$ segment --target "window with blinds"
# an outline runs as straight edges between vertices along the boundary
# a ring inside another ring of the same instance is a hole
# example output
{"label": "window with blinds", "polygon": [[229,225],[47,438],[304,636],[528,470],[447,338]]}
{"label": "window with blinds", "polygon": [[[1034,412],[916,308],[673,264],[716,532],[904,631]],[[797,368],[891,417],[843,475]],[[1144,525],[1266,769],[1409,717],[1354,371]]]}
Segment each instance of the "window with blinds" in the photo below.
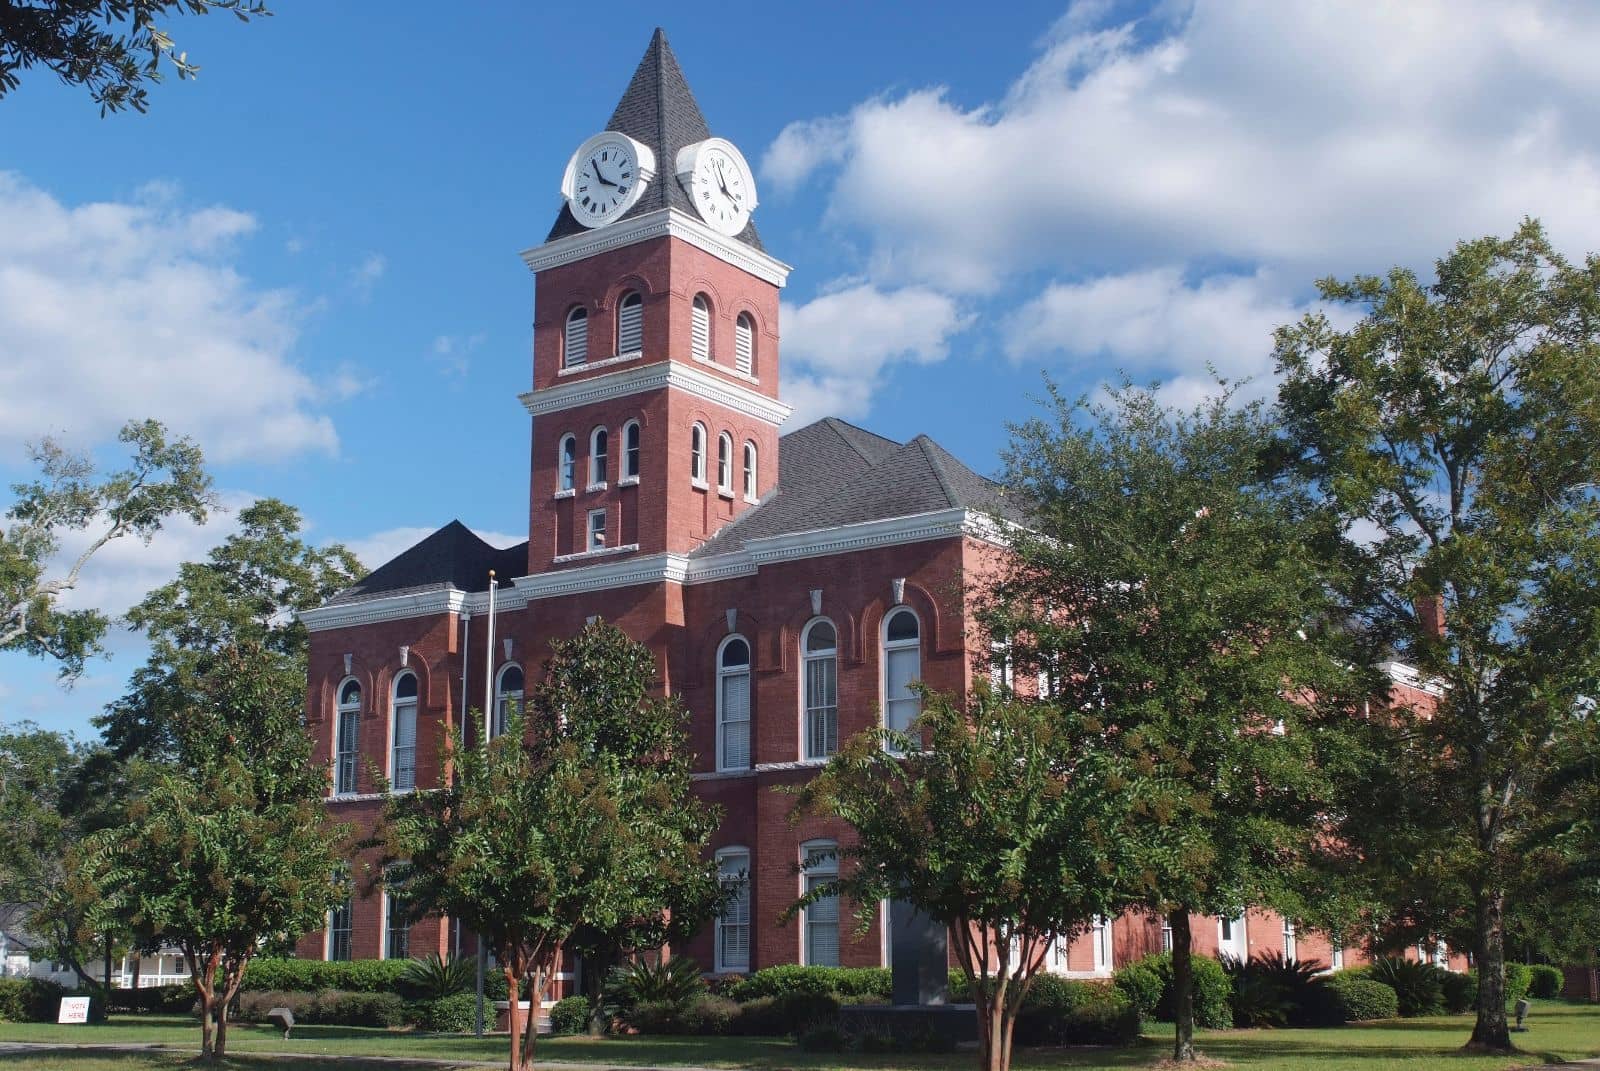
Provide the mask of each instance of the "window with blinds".
{"label": "window with blinds", "polygon": [[642,349],[642,296],[636,292],[632,292],[623,297],[618,309],[617,338],[617,350],[619,356],[639,353]]}
{"label": "window with blinds", "polygon": [[349,895],[329,912],[327,957],[328,961],[348,961],[352,959],[352,904]]}
{"label": "window with blinds", "polygon": [[910,609],[901,608],[890,615],[885,624],[884,659],[884,702],[885,728],[899,732],[907,731],[920,712],[920,699],[910,686],[920,678],[920,634],[918,618]]}
{"label": "window with blinds", "polygon": [[747,314],[741,314],[736,321],[735,330],[735,361],[737,371],[747,375],[753,375],[754,342],[754,331],[753,322]]}
{"label": "window with blinds", "polygon": [[709,304],[703,295],[697,295],[694,299],[692,305],[691,332],[691,355],[695,360],[706,361],[711,360],[710,315]]}
{"label": "window with blinds", "polygon": [[579,307],[573,309],[568,316],[565,328],[563,352],[563,363],[565,367],[575,367],[585,363],[587,356],[588,334],[586,309]]}
{"label": "window with blinds", "polygon": [[803,673],[805,728],[805,759],[820,759],[833,755],[838,745],[837,708],[837,668],[836,633],[832,623],[824,619],[812,623],[807,629],[803,642]]}
{"label": "window with blinds", "polygon": [[352,679],[342,687],[339,700],[337,730],[337,750],[335,794],[345,794],[357,792],[357,770],[359,719],[361,700],[361,686]]}
{"label": "window with blinds", "polygon": [[[813,966],[840,966],[840,925],[839,902],[835,895],[817,900],[804,909],[804,942],[805,964]],[[834,844],[807,845],[804,890],[808,895],[818,887],[834,880],[837,876],[837,849]]]}
{"label": "window with blinds", "polygon": [[416,750],[416,732],[418,701],[417,679],[412,673],[403,673],[397,678],[394,688],[391,769],[390,777],[392,788],[398,792],[415,788]]}
{"label": "window with blinds", "polygon": [[734,637],[724,642],[720,652],[718,668],[719,695],[719,770],[741,770],[749,768],[751,760],[750,749],[750,647],[742,637]]}
{"label": "window with blinds", "polygon": [[384,892],[385,914],[385,958],[399,960],[410,958],[409,947],[410,928],[406,913],[405,900],[401,889],[386,887]]}
{"label": "window with blinds", "polygon": [[716,970],[723,972],[741,972],[749,970],[750,950],[750,907],[749,854],[741,850],[726,850],[718,854],[719,880],[729,896],[718,919],[717,933]]}

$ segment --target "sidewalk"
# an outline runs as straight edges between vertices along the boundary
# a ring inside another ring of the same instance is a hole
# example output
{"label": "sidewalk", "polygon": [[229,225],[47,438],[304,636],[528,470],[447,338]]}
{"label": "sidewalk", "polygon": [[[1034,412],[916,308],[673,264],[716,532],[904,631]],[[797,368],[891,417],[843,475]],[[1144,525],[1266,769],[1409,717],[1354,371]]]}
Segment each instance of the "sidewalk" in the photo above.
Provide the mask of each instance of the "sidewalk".
{"label": "sidewalk", "polygon": [[[506,1059],[490,1060],[452,1059],[426,1057],[236,1050],[228,1052],[230,1057],[299,1061],[316,1060],[331,1065],[348,1062],[393,1064],[404,1067],[423,1067],[447,1069],[474,1068],[504,1068]],[[76,1044],[41,1042],[0,1042],[0,1055],[32,1052],[73,1051],[118,1052],[155,1052],[198,1053],[186,1047],[154,1043],[134,1043]],[[540,1059],[537,1066],[562,1071],[717,1071],[713,1069],[679,1065],[658,1068],[647,1066],[549,1060]]]}

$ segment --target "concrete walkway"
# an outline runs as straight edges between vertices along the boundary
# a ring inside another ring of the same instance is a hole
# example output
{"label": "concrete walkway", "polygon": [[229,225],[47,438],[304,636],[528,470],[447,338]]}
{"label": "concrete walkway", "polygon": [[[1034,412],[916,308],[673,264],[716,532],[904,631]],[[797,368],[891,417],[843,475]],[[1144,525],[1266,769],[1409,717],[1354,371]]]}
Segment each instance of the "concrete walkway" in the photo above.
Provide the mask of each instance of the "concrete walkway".
{"label": "concrete walkway", "polygon": [[[504,1068],[507,1060],[449,1059],[434,1057],[340,1054],[282,1051],[255,1051],[247,1050],[231,1050],[228,1056],[303,1061],[315,1060],[330,1065],[352,1062],[394,1064],[408,1067],[461,1068]],[[154,1043],[71,1044],[42,1042],[0,1042],[0,1054],[61,1051],[198,1053],[186,1047]],[[659,1067],[538,1059],[537,1066],[562,1071],[717,1071],[713,1069],[681,1065]]]}

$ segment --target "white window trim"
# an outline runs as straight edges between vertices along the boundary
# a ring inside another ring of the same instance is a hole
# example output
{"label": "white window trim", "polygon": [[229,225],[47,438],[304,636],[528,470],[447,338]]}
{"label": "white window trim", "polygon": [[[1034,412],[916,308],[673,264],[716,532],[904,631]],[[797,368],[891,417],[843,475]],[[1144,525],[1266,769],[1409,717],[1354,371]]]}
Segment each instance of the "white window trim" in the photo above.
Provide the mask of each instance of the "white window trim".
{"label": "white window trim", "polygon": [[574,498],[576,494],[576,488],[565,489],[557,490],[552,497],[557,500]]}
{"label": "white window trim", "polygon": [[[803,762],[825,762],[828,757],[838,752],[838,676],[839,636],[837,624],[828,616],[818,616],[807,622],[801,632],[799,639],[801,675],[799,685],[799,760]],[[810,662],[831,659],[834,665],[834,691],[835,745],[833,751],[824,756],[809,755],[809,707],[807,690]],[[807,648],[810,632],[817,624],[825,622],[835,631],[834,645],[825,652],[809,652]]]}
{"label": "white window trim", "polygon": [[[587,365],[589,331],[587,307],[579,305],[569,310],[563,321],[562,348],[562,357],[561,364],[563,368],[579,368]],[[584,323],[584,337],[583,354],[576,360],[572,360],[570,343],[573,323],[581,312]]]}
{"label": "white window trim", "polygon": [[[712,343],[713,325],[712,311],[709,299],[702,293],[697,293],[691,300],[691,328],[690,351],[693,360],[703,363],[714,363],[714,347]],[[705,326],[705,347],[703,352],[697,352],[694,337],[694,324],[701,308],[704,308]]]}
{"label": "white window trim", "polygon": [[[918,675],[915,679],[920,682],[922,670],[922,643],[923,631],[920,616],[910,607],[902,604],[891,608],[880,623],[879,636],[881,657],[879,678],[880,698],[880,728],[887,730],[889,726],[889,714],[888,675],[891,652],[914,650],[918,653]],[[901,613],[908,613],[916,623],[917,633],[915,639],[890,641],[888,637],[889,622]],[[917,705],[920,716],[921,706],[919,698]]]}
{"label": "white window trim", "polygon": [[607,482],[601,481],[602,482],[588,484],[585,489],[585,493],[594,493],[607,490],[609,486]]}
{"label": "white window trim", "polygon": [[1298,933],[1295,924],[1287,918],[1282,918],[1283,955],[1285,959],[1298,960]]}
{"label": "white window trim", "polygon": [[[813,877],[837,877],[839,872],[838,861],[838,843],[833,840],[824,838],[804,842],[799,846],[800,858],[800,895],[805,895],[809,881]],[[800,940],[799,961],[802,965],[811,965],[809,952],[810,908],[803,908],[800,912],[801,923],[799,936]],[[806,864],[813,851],[830,850],[833,854],[831,859],[809,868]],[[842,961],[844,927],[842,909],[837,924],[839,931],[839,948],[841,965]]]}
{"label": "white window trim", "polygon": [[[605,489],[610,457],[610,436],[606,425],[599,425],[592,429],[589,438],[589,455],[587,461],[587,490],[592,491]],[[598,453],[598,441],[603,434],[606,440],[606,449],[603,455]]]}
{"label": "white window trim", "polygon": [[741,452],[741,460],[743,464],[743,497],[747,503],[757,503],[759,493],[759,447],[751,440],[745,440]]}
{"label": "white window trim", "polygon": [[[379,959],[390,959],[389,950],[391,926],[391,899],[387,886],[380,888],[380,906],[381,910],[380,921],[380,934]],[[407,940],[408,948],[408,954],[405,958],[410,959],[409,950],[409,933]],[[409,931],[409,923],[405,928]]]}
{"label": "white window trim", "polygon": [[[605,541],[607,530],[606,511],[604,507],[586,511],[585,546],[585,553],[595,553],[605,550],[608,545]],[[600,540],[599,545],[595,545],[595,534],[594,521],[597,516],[601,519]]]}
{"label": "white window trim", "polygon": [[715,851],[714,856],[718,869],[719,882],[722,882],[722,867],[725,860],[740,856],[744,861],[744,878],[746,905],[746,955],[743,965],[725,965],[723,950],[723,925],[720,915],[714,919],[714,939],[713,974],[743,974],[749,971],[751,962],[750,951],[754,934],[753,917],[752,877],[753,873],[752,853],[745,846],[731,845]]}
{"label": "white window trim", "polygon": [[[359,790],[359,772],[360,750],[359,737],[361,708],[365,690],[354,675],[348,675],[340,681],[335,690],[335,716],[332,729],[332,753],[334,757],[334,776],[330,796],[334,798],[342,798],[356,794]],[[356,787],[343,791],[339,790],[339,771],[342,755],[342,744],[341,733],[344,717],[348,713],[354,714],[357,720],[354,781]],[[350,683],[356,683],[359,694],[354,705],[348,705],[342,702],[343,693]]]}
{"label": "white window trim", "polygon": [[[421,693],[420,680],[411,670],[403,670],[394,676],[389,689],[389,705],[387,753],[387,776],[389,780],[391,794],[402,794],[417,790],[416,740],[421,726]],[[406,788],[394,788],[394,781],[397,770],[395,763],[396,755],[396,731],[401,701],[397,696],[399,682],[407,674],[417,681],[418,695],[402,701],[414,708],[412,755],[412,785]]]}
{"label": "white window trim", "polygon": [[[621,441],[621,453],[619,459],[619,486],[637,485],[642,468],[642,426],[636,418],[625,422],[622,428]],[[635,459],[638,465],[638,471],[628,473],[628,441],[630,429],[639,443],[635,453]]]}
{"label": "white window trim", "polygon": [[734,460],[733,456],[734,442],[732,435],[726,431],[719,433],[717,463],[718,468],[717,481],[719,494],[731,498],[733,493],[733,482]]}
{"label": "white window trim", "polygon": [[637,476],[622,477],[618,481],[618,488],[625,487],[638,486],[640,483],[640,478]]}
{"label": "white window trim", "polygon": [[[334,933],[333,920],[336,908],[331,908],[326,914],[324,936],[324,962],[345,962],[333,960],[332,954],[334,947]],[[347,887],[344,905],[349,914],[348,939],[351,943],[352,960],[353,958],[354,914],[353,896]]]}
{"label": "white window trim", "polygon": [[[500,708],[507,695],[515,695],[519,707],[525,699],[526,691],[526,672],[517,661],[507,661],[496,671],[494,704],[490,720],[492,736],[498,736],[503,730],[495,731],[493,727],[500,719]],[[504,687],[504,677],[511,668],[524,673],[524,688],[508,694]]]}
{"label": "white window trim", "polygon": [[[631,290],[622,295],[618,302],[615,320],[616,334],[617,359],[641,356],[642,352],[643,320],[643,296],[639,291]],[[640,341],[639,346],[623,349],[623,324],[622,319],[630,298],[635,298],[638,311],[638,328]]]}
{"label": "white window trim", "polygon": [[[558,441],[557,497],[568,497],[575,491],[577,462],[575,433],[567,432]],[[569,442],[571,446],[572,466],[569,485],[565,486],[569,478],[567,471],[567,452]]]}
{"label": "white window trim", "polygon": [[[754,648],[743,635],[735,633],[728,636],[719,643],[715,653],[716,760],[718,772],[748,771],[754,767],[753,701],[754,696],[753,677]],[[746,681],[746,730],[748,737],[746,746],[750,761],[744,766],[730,766],[726,764],[724,753],[724,678],[743,675]],[[749,660],[744,667],[731,670],[725,669],[723,665],[723,653],[735,641],[744,642]]]}
{"label": "white window trim", "polygon": [[[735,353],[734,368],[739,375],[750,376],[755,368],[756,354],[756,335],[754,319],[748,312],[741,312],[735,319]],[[745,367],[740,367],[739,342],[741,332],[745,339]]]}
{"label": "white window trim", "polygon": [[709,445],[707,429],[703,423],[696,421],[691,426],[691,454],[690,481],[692,486],[703,489],[707,489],[708,463],[708,449]]}

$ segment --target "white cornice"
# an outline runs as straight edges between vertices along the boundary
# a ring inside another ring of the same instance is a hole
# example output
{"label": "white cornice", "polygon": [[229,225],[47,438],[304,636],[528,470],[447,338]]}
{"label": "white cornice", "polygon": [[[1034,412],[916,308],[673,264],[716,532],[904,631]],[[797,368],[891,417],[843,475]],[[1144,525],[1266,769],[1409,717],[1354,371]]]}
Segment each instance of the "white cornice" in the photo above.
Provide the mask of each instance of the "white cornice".
{"label": "white cornice", "polygon": [[781,424],[793,410],[784,403],[685,363],[668,360],[555,385],[519,395],[519,399],[533,417],[648,391],[673,388],[771,424]]}
{"label": "white cornice", "polygon": [[[698,559],[668,552],[518,577],[496,592],[497,608],[504,611],[522,610],[535,600],[638,585],[664,583],[701,584],[754,574],[764,565],[807,558],[850,553],[877,547],[967,536],[999,544],[1004,537],[1000,525],[983,514],[961,508],[748,540],[737,550]],[[466,593],[451,589],[345,605],[325,606],[300,615],[311,631],[448,612],[482,614],[488,610],[488,592]]]}
{"label": "white cornice", "polygon": [[718,233],[700,221],[674,208],[665,208],[583,233],[563,237],[523,251],[522,259],[534,273],[637,243],[661,237],[677,238],[719,258],[777,287],[783,287],[792,267],[734,238]]}
{"label": "white cornice", "polygon": [[1448,687],[1447,683],[1437,678],[1425,678],[1415,667],[1393,660],[1378,663],[1378,667],[1395,683],[1421,691],[1436,697],[1443,696]]}

